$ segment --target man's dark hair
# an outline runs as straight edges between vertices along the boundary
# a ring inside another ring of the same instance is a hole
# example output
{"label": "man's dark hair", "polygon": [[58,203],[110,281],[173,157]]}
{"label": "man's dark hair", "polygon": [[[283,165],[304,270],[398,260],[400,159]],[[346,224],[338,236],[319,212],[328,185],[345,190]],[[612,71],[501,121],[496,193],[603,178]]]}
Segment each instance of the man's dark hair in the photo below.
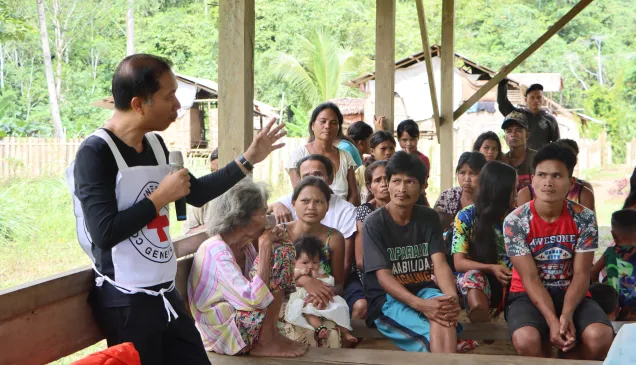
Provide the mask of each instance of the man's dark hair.
{"label": "man's dark hair", "polygon": [[309,142],[313,142],[315,140],[315,136],[313,132],[312,128],[319,114],[326,109],[330,109],[334,111],[337,117],[339,125],[338,132],[338,136],[342,136],[342,127],[344,120],[343,116],[340,110],[337,105],[331,102],[324,102],[316,107],[312,112],[309,123],[308,127],[309,135]]}
{"label": "man's dark hair", "polygon": [[318,161],[322,163],[325,167],[327,174],[327,178],[334,178],[334,168],[333,164],[330,159],[323,155],[317,154],[312,154],[302,158],[297,162],[295,167],[299,176],[300,176],[300,168],[303,163],[307,161]]}
{"label": "man's dark hair", "polygon": [[414,120],[410,119],[408,119],[399,123],[397,127],[397,135],[398,139],[401,138],[403,133],[406,132],[410,137],[414,138],[418,138],[419,136],[419,128],[417,124]]}
{"label": "man's dark hair", "polygon": [[428,170],[418,155],[412,155],[400,150],[390,158],[386,166],[387,181],[390,181],[392,176],[398,174],[404,174],[416,178],[422,186],[426,181],[428,177]]}
{"label": "man's dark hair", "polygon": [[614,212],[611,217],[611,229],[615,232],[622,236],[626,235],[629,236],[636,236],[636,209],[627,208],[620,210]]}
{"label": "man's dark hair", "polygon": [[609,285],[601,283],[595,283],[589,286],[589,291],[594,301],[596,301],[605,313],[609,315],[615,312],[619,307],[619,296],[615,288]]}
{"label": "man's dark hair", "polygon": [[218,148],[215,148],[210,155],[209,160],[209,162],[211,162],[218,159]]}
{"label": "man's dark hair", "polygon": [[556,142],[561,144],[572,149],[577,157],[579,153],[579,148],[578,144],[575,140],[569,139],[560,139],[556,141]]}
{"label": "man's dark hair", "polygon": [[297,258],[304,253],[310,258],[318,256],[322,261],[323,257],[323,253],[322,249],[323,245],[322,241],[316,237],[312,236],[305,236],[296,240],[293,245],[295,249]]}
{"label": "man's dark hair", "polygon": [[484,142],[488,140],[495,142],[498,148],[498,154],[495,160],[501,160],[503,155],[501,142],[498,136],[495,132],[491,131],[487,131],[480,134],[474,143],[473,148],[473,152],[479,152]]}
{"label": "man's dark hair", "polygon": [[488,161],[487,161],[485,157],[482,153],[478,152],[463,152],[458,161],[456,169],[457,174],[463,165],[468,165],[475,173],[479,174]]}
{"label": "man's dark hair", "polygon": [[147,103],[160,88],[159,78],[166,72],[171,72],[171,62],[165,58],[148,54],[134,54],[123,59],[118,66],[113,76],[112,83],[112,93],[116,110],[126,111],[131,109],[130,103],[134,97],[142,97]]}
{"label": "man's dark hair", "polygon": [[542,85],[540,84],[532,84],[526,91],[525,96],[527,97],[530,92],[537,90],[543,91],[544,89]]}
{"label": "man's dark hair", "polygon": [[347,132],[347,136],[354,141],[364,141],[368,139],[373,133],[373,128],[369,125],[363,121],[358,121],[353,123],[348,127]]}
{"label": "man's dark hair", "polygon": [[577,158],[573,150],[569,147],[567,147],[557,142],[551,142],[540,149],[535,156],[533,162],[533,168],[536,170],[537,165],[544,161],[553,160],[560,161],[566,165],[568,171],[569,177],[572,177],[574,168],[577,162]]}
{"label": "man's dark hair", "polygon": [[318,188],[325,196],[326,202],[329,202],[331,195],[331,191],[329,187],[326,182],[322,179],[317,177],[312,176],[308,176],[300,180],[300,181],[294,189],[292,197],[292,202],[296,201],[299,195],[303,189],[309,186],[314,186]]}

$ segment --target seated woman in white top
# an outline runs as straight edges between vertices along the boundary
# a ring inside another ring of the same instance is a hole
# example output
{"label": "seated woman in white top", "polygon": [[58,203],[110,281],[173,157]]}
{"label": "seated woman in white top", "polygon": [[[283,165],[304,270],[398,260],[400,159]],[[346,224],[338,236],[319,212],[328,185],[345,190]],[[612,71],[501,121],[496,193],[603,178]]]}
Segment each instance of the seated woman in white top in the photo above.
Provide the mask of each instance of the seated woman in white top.
{"label": "seated woman in white top", "polygon": [[343,117],[340,111],[336,105],[330,102],[326,102],[316,107],[312,113],[309,124],[309,143],[297,149],[291,153],[290,159],[286,162],[285,167],[290,176],[292,186],[295,187],[300,179],[296,166],[297,161],[306,156],[312,154],[319,154],[328,158],[333,163],[336,173],[333,182],[330,186],[334,194],[339,196],[355,205],[359,205],[359,199],[354,172],[356,165],[351,155],[345,151],[333,146],[334,141],[342,127],[343,121]]}

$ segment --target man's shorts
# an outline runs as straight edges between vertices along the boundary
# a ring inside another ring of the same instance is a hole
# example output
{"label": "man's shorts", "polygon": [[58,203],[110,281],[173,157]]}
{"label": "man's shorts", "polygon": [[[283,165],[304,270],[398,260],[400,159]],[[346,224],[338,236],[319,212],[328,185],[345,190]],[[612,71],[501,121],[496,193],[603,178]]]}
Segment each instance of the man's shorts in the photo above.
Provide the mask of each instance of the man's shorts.
{"label": "man's shorts", "polygon": [[[527,293],[510,293],[505,312],[505,318],[508,324],[509,332],[511,336],[517,329],[528,326],[536,328],[544,339],[549,339],[550,333],[549,327],[544,317],[537,307],[533,304]],[[594,323],[602,323],[610,327],[613,327],[607,316],[598,304],[591,297],[585,297],[579,304],[574,313],[573,320],[577,335],[577,340],[580,341],[582,332],[590,325]],[[557,289],[555,290],[548,290],[554,304],[557,317],[560,317],[563,307],[564,300],[566,291]]]}
{"label": "man's shorts", "polygon": [[[430,352],[430,321],[421,313],[394,298],[390,295],[386,293],[386,301],[382,308],[382,314],[375,320],[375,324],[381,333],[399,347],[406,351],[413,352]],[[416,295],[423,299],[429,299],[444,295],[438,288],[423,288]],[[462,326],[458,323],[456,330],[459,335],[462,330]]]}

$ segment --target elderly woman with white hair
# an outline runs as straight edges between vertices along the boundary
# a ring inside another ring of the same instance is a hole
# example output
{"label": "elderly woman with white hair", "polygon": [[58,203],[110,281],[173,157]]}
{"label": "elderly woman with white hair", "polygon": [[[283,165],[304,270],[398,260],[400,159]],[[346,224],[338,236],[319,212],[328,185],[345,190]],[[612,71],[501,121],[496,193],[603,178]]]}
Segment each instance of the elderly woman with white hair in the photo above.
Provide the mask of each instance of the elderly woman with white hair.
{"label": "elderly woman with white hair", "polygon": [[[286,338],[277,330],[277,321],[285,294],[295,290],[294,273],[295,251],[291,243],[285,241],[284,231],[277,227],[267,227],[266,213],[268,193],[264,185],[246,178],[214,201],[211,206],[212,218],[208,224],[210,237],[197,249],[188,282],[188,299],[191,310],[207,351],[231,355],[249,353],[253,356],[297,357],[305,353],[306,346]],[[253,242],[257,242],[259,250],[255,249]]]}

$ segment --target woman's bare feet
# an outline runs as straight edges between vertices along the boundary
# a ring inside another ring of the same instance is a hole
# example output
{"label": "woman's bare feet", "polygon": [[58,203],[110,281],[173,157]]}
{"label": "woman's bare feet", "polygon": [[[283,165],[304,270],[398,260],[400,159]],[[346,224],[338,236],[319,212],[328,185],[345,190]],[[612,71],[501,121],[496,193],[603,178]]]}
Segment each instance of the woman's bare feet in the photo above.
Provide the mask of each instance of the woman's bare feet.
{"label": "woman's bare feet", "polygon": [[276,332],[275,336],[280,338],[283,341],[294,348],[296,350],[301,352],[299,356],[303,355],[306,352],[308,345],[304,343],[302,343],[298,341],[293,340],[285,336],[278,332]]}
{"label": "woman's bare feet", "polygon": [[265,357],[282,357],[291,358],[301,356],[306,352],[306,348],[299,348],[288,343],[277,336],[272,336],[272,338],[267,340],[257,340],[249,352],[250,356]]}

